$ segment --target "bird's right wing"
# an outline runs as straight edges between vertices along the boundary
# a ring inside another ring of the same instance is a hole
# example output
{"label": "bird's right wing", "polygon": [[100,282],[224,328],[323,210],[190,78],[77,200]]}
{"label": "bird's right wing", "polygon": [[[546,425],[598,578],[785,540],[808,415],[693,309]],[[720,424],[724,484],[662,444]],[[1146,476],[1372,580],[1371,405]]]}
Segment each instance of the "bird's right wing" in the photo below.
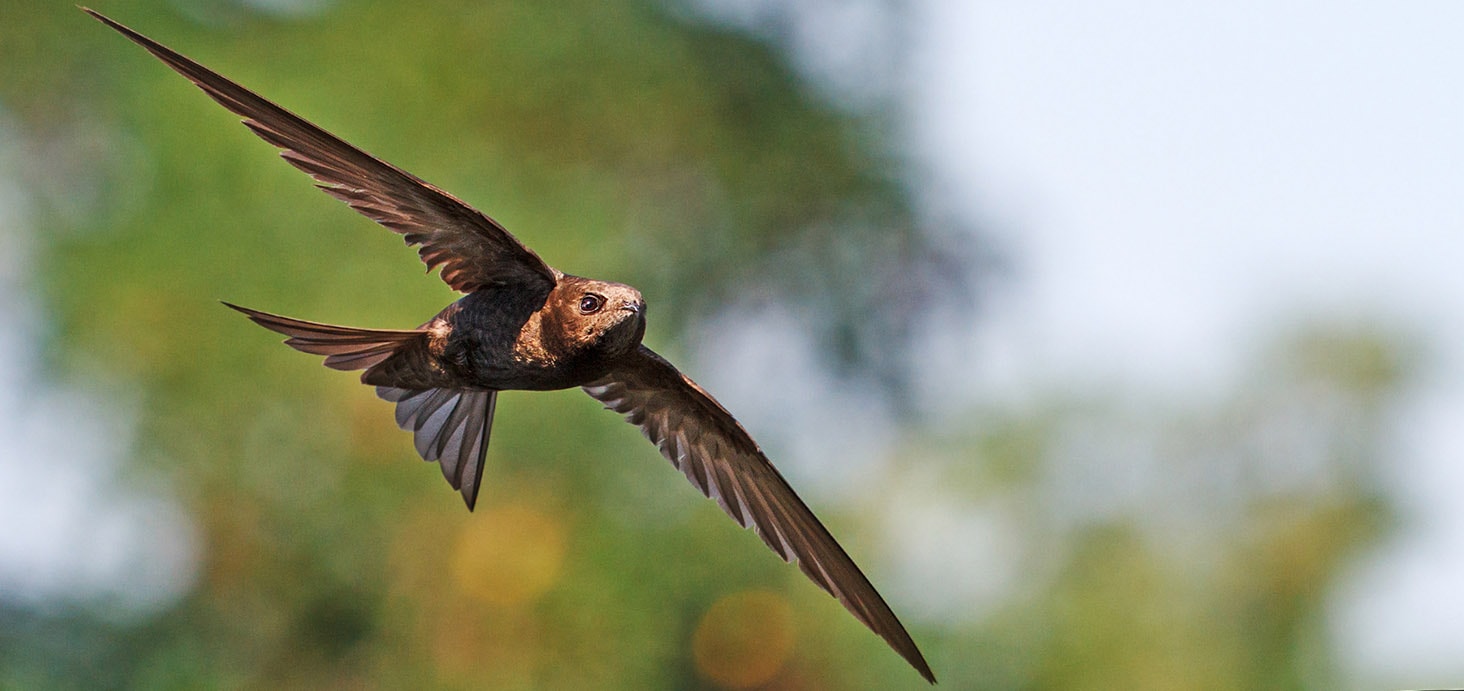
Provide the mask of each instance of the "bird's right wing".
{"label": "bird's right wing", "polygon": [[785,561],[797,561],[803,573],[840,601],[854,616],[882,638],[929,682],[934,683],[934,674],[901,623],[861,571],[778,472],[741,425],[702,388],[643,345],[607,376],[584,386],[585,391],[636,425],[703,494],[715,499],[724,511],[745,528],[750,525],[767,545]]}
{"label": "bird's right wing", "polygon": [[441,265],[441,278],[453,288],[466,294],[488,284],[536,284],[547,293],[558,279],[554,271],[496,221],[444,191],[357,148],[283,108],[165,46],[93,10],[81,9],[149,51],[229,110],[244,118],[243,123],[266,141],[282,150],[281,157],[316,180],[317,186],[383,226],[403,235],[408,245],[419,246],[419,255],[430,270]]}

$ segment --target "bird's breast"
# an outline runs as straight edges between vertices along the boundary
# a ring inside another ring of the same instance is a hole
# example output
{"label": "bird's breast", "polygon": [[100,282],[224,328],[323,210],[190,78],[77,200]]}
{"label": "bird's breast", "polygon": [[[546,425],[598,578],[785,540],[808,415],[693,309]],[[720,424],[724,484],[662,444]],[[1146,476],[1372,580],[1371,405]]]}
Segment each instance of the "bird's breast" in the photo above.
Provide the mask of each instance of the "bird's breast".
{"label": "bird's breast", "polygon": [[587,354],[555,348],[553,340],[544,338],[536,319],[529,319],[516,332],[502,329],[466,328],[464,324],[455,325],[447,336],[439,341],[440,345],[435,354],[440,366],[457,380],[470,387],[500,390],[554,390],[574,387],[603,375],[607,368]]}

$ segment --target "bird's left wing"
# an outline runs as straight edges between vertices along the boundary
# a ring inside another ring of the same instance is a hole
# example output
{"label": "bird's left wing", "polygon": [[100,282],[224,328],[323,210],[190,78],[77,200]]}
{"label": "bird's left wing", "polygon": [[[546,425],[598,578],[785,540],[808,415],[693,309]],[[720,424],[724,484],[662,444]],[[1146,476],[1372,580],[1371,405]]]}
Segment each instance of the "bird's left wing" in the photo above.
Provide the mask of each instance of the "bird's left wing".
{"label": "bird's left wing", "polygon": [[751,526],[772,550],[786,561],[797,561],[803,573],[840,601],[852,614],[882,638],[926,679],[934,684],[934,675],[901,623],[861,571],[769,461],[747,432],[711,395],[650,349],[642,346],[606,377],[584,386],[585,391],[635,424],[702,493],[716,500],[723,510],[743,527]]}
{"label": "bird's left wing", "polygon": [[316,179],[318,187],[385,227],[404,235],[408,245],[419,246],[419,255],[430,269],[442,265],[441,277],[449,286],[465,294],[492,284],[530,284],[548,292],[558,279],[554,271],[496,221],[444,191],[357,148],[283,108],[165,46],[91,9],[81,9],[135,42],[195,84],[218,103],[244,119],[243,123],[266,141],[282,150],[283,159]]}

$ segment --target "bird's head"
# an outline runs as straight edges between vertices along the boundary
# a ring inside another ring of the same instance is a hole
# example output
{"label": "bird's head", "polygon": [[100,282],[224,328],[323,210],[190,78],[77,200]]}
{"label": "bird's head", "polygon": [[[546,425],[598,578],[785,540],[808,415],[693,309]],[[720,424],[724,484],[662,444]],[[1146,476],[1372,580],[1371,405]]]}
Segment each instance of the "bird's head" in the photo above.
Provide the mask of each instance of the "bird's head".
{"label": "bird's head", "polygon": [[639,345],[645,330],[645,301],[638,290],[628,285],[565,275],[560,281],[549,298],[555,321],[563,338],[583,350],[592,350],[611,357],[630,351]]}

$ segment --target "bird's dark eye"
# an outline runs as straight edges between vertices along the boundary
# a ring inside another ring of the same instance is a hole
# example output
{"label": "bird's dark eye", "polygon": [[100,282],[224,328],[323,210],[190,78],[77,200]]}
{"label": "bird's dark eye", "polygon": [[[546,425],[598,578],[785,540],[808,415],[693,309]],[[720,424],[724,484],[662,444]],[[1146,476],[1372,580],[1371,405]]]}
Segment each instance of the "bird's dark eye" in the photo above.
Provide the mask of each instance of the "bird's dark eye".
{"label": "bird's dark eye", "polygon": [[604,297],[594,294],[585,294],[579,302],[579,309],[582,314],[593,314],[601,310],[604,304]]}

